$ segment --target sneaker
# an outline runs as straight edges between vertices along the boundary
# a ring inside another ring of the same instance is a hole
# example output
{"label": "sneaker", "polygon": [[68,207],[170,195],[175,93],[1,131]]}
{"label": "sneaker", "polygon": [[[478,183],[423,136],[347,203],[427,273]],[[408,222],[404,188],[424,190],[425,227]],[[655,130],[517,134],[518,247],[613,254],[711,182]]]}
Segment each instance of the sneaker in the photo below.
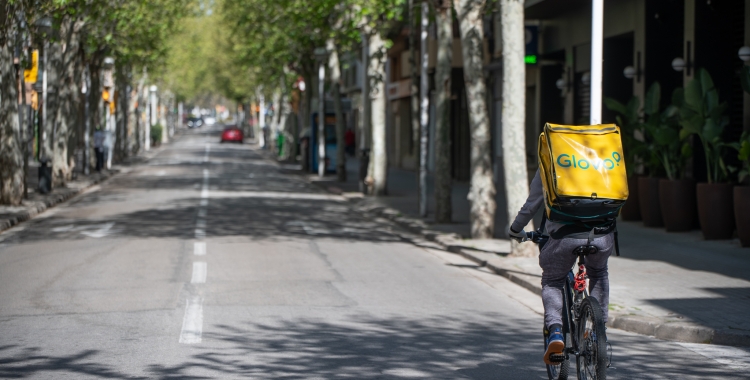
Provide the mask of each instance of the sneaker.
{"label": "sneaker", "polygon": [[557,324],[549,326],[549,334],[547,340],[546,350],[543,358],[544,362],[548,365],[556,365],[560,362],[554,362],[549,359],[551,355],[562,355],[565,347],[564,338],[562,332],[562,326]]}

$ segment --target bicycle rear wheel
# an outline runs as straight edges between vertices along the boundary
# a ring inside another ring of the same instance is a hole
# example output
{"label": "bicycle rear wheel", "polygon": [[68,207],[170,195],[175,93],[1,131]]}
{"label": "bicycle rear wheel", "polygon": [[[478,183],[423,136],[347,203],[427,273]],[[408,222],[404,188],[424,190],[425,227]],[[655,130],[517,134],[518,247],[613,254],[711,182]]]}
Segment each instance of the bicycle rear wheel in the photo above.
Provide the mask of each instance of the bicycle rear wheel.
{"label": "bicycle rear wheel", "polygon": [[581,311],[577,330],[578,336],[578,345],[579,353],[577,361],[578,380],[606,380],[606,366],[607,356],[605,328],[603,320],[602,310],[597,300],[592,297],[586,297],[581,304]]}

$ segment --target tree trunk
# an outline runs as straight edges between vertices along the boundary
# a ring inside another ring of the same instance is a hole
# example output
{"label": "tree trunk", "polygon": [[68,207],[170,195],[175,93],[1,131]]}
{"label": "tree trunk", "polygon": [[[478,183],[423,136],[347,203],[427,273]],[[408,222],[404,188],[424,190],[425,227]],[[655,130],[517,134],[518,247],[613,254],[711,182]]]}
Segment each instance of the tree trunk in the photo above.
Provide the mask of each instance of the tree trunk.
{"label": "tree trunk", "polygon": [[53,186],[57,184],[54,178],[54,173],[58,170],[54,167],[55,161],[55,145],[58,116],[58,104],[60,96],[64,86],[60,82],[62,76],[59,71],[62,64],[62,44],[59,42],[48,42],[45,48],[46,52],[45,73],[47,85],[46,99],[44,99],[44,104],[46,115],[43,121],[44,129],[42,133],[43,146],[42,151],[42,160],[50,160],[53,172]]}
{"label": "tree trunk", "polygon": [[341,74],[339,58],[337,49],[332,39],[327,40],[327,48],[330,52],[329,61],[330,81],[332,85],[332,93],[334,104],[337,152],[336,153],[336,164],[337,180],[340,182],[346,182],[347,176],[346,167],[345,144],[344,138],[345,132],[344,117],[340,86],[341,84]]}
{"label": "tree trunk", "polygon": [[23,199],[24,191],[24,171],[23,154],[20,144],[20,126],[18,122],[18,83],[13,62],[13,39],[6,37],[13,35],[12,28],[4,28],[5,36],[0,36],[0,175],[0,204],[11,205],[20,205]]}
{"label": "tree trunk", "polygon": [[[462,45],[463,67],[469,115],[471,140],[471,181],[468,199],[471,203],[470,219],[471,223],[471,234],[473,238],[492,238],[494,230],[494,218],[496,209],[491,152],[491,135],[486,100],[486,87],[483,74],[483,27],[482,12],[484,5],[484,0],[456,0],[456,9],[459,22]],[[517,0],[522,7],[523,3]]]}
{"label": "tree trunk", "polygon": [[371,83],[372,119],[372,151],[371,155],[372,177],[372,187],[371,194],[376,196],[387,195],[387,167],[386,130],[386,97],[385,84],[387,80],[385,66],[386,54],[384,41],[377,31],[370,38],[369,49],[370,47],[369,74]]}
{"label": "tree trunk", "polygon": [[[409,31],[409,38],[410,54],[409,58],[411,79],[410,96],[412,140],[415,156],[420,158],[420,106],[419,89],[420,81],[417,66],[419,51],[419,41],[417,37],[418,33],[419,19],[417,9],[417,5],[415,5],[414,0],[409,0],[408,5],[409,17],[408,15]],[[417,170],[418,203],[420,215],[424,216],[423,206],[426,190],[422,185],[421,176],[421,171]]]}
{"label": "tree trunk", "polygon": [[436,133],[435,140],[435,208],[435,220],[440,223],[449,223],[452,218],[452,207],[451,196],[452,192],[451,177],[451,127],[450,123],[451,113],[451,83],[453,35],[452,30],[453,21],[451,0],[440,0],[436,7],[437,49],[437,58],[435,76]]}
{"label": "tree trunk", "polygon": [[80,32],[84,25],[82,20],[66,18],[61,23],[60,34],[63,40],[52,45],[49,70],[51,74],[48,83],[48,88],[54,89],[54,94],[50,98],[52,102],[50,109],[53,113],[52,152],[53,186],[64,186],[71,179],[72,169],[69,163],[69,154],[68,143],[78,124],[78,106],[80,99],[80,85],[82,65],[80,46],[81,36]]}
{"label": "tree trunk", "polygon": [[280,105],[282,101],[282,92],[281,88],[275,88],[272,94],[273,115],[272,115],[269,128],[269,140],[266,144],[271,144],[271,151],[275,153],[278,158],[278,146],[276,138],[281,127],[279,122],[280,112]]}
{"label": "tree trunk", "polygon": [[[520,0],[501,0],[501,18],[503,42],[502,134],[503,162],[508,220],[513,221],[517,213],[523,205],[529,193],[525,141],[525,61],[524,2]],[[532,244],[519,244],[511,240],[511,255],[520,256],[534,256],[537,252],[536,246]]]}
{"label": "tree trunk", "polygon": [[93,141],[93,133],[98,129],[102,127],[101,122],[101,112],[102,110],[100,106],[102,102],[101,83],[101,70],[102,56],[97,54],[89,61],[89,68],[90,84],[87,95],[89,104],[89,127],[88,136],[90,143],[88,147],[88,153],[89,161],[87,164],[91,167],[95,166],[96,158]]}
{"label": "tree trunk", "polygon": [[259,133],[258,137],[259,145],[262,149],[265,149],[267,144],[266,137],[266,111],[265,109],[266,107],[264,94],[262,93],[263,89],[261,85],[256,91],[259,104]]}
{"label": "tree trunk", "polygon": [[145,85],[147,78],[145,69],[139,80],[134,92],[134,102],[130,102],[133,108],[135,133],[134,142],[132,150],[132,154],[138,154],[145,146],[145,126],[143,121],[145,106],[147,104],[143,95],[145,90]]}

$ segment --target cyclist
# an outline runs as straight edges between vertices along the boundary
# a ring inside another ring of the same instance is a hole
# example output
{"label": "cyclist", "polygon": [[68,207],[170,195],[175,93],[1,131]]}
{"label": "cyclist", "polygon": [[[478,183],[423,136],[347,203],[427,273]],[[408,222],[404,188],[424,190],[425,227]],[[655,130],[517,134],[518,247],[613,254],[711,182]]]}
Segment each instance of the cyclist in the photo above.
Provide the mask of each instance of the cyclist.
{"label": "cyclist", "polygon": [[[598,300],[602,308],[604,322],[606,323],[608,315],[609,287],[607,261],[614,249],[614,226],[592,230],[581,225],[556,223],[552,221],[544,221],[546,235],[550,236],[549,240],[540,246],[539,264],[543,271],[542,278],[542,299],[545,312],[545,334],[547,338],[547,345],[544,355],[545,364],[554,365],[549,359],[550,355],[563,353],[565,345],[562,333],[563,290],[567,275],[577,258],[572,253],[575,248],[582,245],[595,245],[598,249],[597,253],[586,257],[585,264],[589,280],[590,294]],[[543,205],[544,195],[540,174],[538,170],[531,183],[529,196],[510,227],[509,236],[519,241],[526,238],[524,228]]]}

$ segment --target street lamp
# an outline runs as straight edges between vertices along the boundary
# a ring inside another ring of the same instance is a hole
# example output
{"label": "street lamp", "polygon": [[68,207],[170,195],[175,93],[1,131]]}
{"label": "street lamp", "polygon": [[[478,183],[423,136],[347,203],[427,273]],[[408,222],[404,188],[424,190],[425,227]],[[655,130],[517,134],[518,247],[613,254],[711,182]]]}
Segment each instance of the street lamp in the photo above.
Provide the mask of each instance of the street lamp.
{"label": "street lamp", "polygon": [[319,61],[318,82],[319,97],[318,108],[318,151],[318,174],[321,178],[324,176],[326,167],[325,162],[326,157],[325,146],[325,94],[324,90],[325,78],[325,70],[326,60],[328,56],[328,50],[324,47],[319,47],[314,50],[315,57]]}
{"label": "street lamp", "polygon": [[687,76],[691,75],[691,70],[693,66],[693,62],[691,60],[691,42],[687,40],[686,45],[686,58],[684,59],[681,57],[674,58],[672,62],[672,67],[675,71],[682,72],[684,69]]}
{"label": "street lamp", "polygon": [[744,46],[739,49],[738,53],[738,57],[744,62],[750,61],[750,47],[746,46]]}
{"label": "street lamp", "polygon": [[686,67],[686,63],[684,59],[680,57],[676,57],[678,58],[674,58],[671,65],[674,70],[679,72],[683,71]]}
{"label": "street lamp", "polygon": [[590,72],[586,72],[582,75],[581,79],[581,83],[586,86],[590,85],[591,81],[591,76]]}

